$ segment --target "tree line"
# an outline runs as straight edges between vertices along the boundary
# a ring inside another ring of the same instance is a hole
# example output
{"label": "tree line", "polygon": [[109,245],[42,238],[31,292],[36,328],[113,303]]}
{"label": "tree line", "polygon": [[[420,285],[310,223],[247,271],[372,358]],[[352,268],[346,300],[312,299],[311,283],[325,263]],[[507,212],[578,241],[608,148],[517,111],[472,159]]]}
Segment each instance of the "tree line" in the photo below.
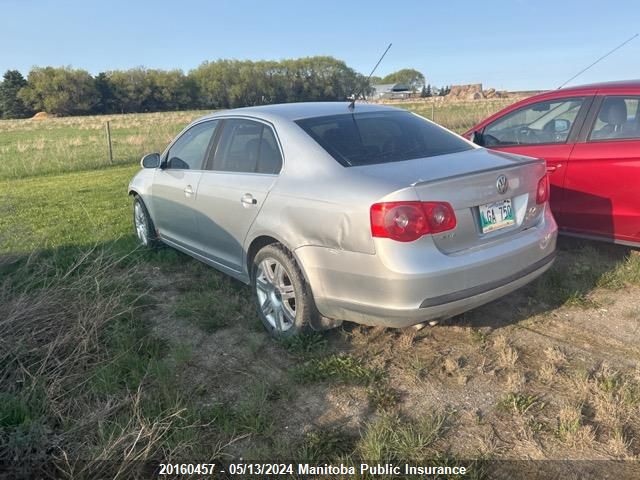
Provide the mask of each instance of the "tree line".
{"label": "tree line", "polygon": [[407,83],[415,91],[420,91],[425,85],[424,75],[413,69],[404,69],[381,78],[375,77],[368,82],[367,78],[346,65],[343,61],[327,56],[318,56],[277,61],[221,60],[203,63],[186,74],[179,70],[167,70],[140,68],[102,72],[94,76],[85,70],[68,67],[33,67],[25,79],[18,70],[6,71],[0,84],[0,117],[5,118],[26,118],[40,111],[62,116],[71,115],[129,113],[197,109],[215,109],[288,102],[344,100],[355,94],[369,95],[372,83]]}

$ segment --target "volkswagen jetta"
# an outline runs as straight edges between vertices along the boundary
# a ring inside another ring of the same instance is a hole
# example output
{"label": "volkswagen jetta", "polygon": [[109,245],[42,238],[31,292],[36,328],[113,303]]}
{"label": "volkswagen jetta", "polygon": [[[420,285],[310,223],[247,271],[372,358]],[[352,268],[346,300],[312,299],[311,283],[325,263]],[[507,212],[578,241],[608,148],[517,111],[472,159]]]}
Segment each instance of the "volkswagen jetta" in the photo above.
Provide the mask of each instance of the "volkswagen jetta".
{"label": "volkswagen jetta", "polygon": [[137,236],[145,247],[161,242],[184,252],[252,286],[259,316],[267,329],[275,336],[293,336],[309,328],[322,329],[346,320],[365,324],[399,327],[450,317],[509,293],[536,278],[553,264],[557,227],[548,207],[549,185],[543,160],[486,150],[417,115],[387,106],[330,102],[274,105],[223,111],[198,119],[182,131],[163,153],[148,154],[142,160],[143,169],[130,181],[129,192],[134,197],[134,223]]}

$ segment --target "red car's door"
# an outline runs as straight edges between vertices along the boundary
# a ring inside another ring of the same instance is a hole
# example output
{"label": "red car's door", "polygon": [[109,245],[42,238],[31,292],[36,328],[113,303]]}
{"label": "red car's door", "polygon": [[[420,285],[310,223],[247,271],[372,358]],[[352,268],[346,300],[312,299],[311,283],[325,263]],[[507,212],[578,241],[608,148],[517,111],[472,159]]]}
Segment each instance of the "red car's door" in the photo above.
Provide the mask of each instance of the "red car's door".
{"label": "red car's door", "polygon": [[551,186],[550,206],[558,223],[561,223],[565,211],[564,204],[564,186],[568,160],[575,144],[558,144],[556,145],[523,145],[503,147],[490,147],[495,150],[502,151],[544,159],[547,164],[547,169]]}
{"label": "red car's door", "polygon": [[586,122],[579,142],[572,151],[565,176],[564,210],[565,216],[561,227],[569,231],[582,234],[599,236],[618,241],[640,243],[640,96],[616,95],[598,98],[594,111]]}

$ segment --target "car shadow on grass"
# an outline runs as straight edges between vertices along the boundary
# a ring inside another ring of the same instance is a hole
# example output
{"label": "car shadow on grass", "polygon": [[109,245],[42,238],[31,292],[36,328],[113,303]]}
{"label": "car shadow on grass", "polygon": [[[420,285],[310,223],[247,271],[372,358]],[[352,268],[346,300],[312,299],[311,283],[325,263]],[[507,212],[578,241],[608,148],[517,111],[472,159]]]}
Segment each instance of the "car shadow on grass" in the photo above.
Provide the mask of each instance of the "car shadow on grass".
{"label": "car shadow on grass", "polygon": [[596,290],[603,289],[613,291],[620,290],[640,280],[640,257],[632,248],[607,243],[562,236],[558,238],[557,257],[552,267],[540,277],[524,287],[502,298],[446,321],[445,324],[463,324],[469,326],[498,328],[512,325],[535,316],[546,314],[564,306],[588,309],[600,306],[593,295]]}

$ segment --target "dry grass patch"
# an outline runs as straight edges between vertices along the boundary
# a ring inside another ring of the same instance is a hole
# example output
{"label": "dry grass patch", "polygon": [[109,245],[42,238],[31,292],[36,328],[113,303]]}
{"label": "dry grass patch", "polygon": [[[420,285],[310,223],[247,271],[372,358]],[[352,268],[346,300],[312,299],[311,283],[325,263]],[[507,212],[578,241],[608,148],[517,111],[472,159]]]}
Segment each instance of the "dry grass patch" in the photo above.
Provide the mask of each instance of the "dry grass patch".
{"label": "dry grass patch", "polygon": [[[141,312],[149,309],[147,288],[138,274],[138,263],[128,254],[119,256],[101,249],[92,249],[74,257],[62,254],[34,256],[11,263],[0,269],[0,447],[0,463],[11,466],[13,477],[40,478],[43,471],[54,478],[63,475],[80,478],[132,477],[139,473],[140,461],[155,461],[199,454],[204,459],[214,459],[233,437],[218,429],[216,412],[195,408],[190,402],[190,391],[177,387],[175,370],[185,352],[174,353],[171,346],[153,336]],[[78,458],[88,461],[79,465]]]}
{"label": "dry grass patch", "polygon": [[567,359],[565,354],[561,349],[556,346],[549,346],[544,351],[545,358],[538,372],[538,376],[541,381],[545,383],[551,383],[555,380],[557,375],[563,370],[567,363]]}
{"label": "dry grass patch", "polygon": [[561,407],[558,414],[558,422],[557,433],[560,440],[572,446],[592,448],[595,440],[595,434],[591,425],[586,425],[583,413],[584,407],[584,403],[571,403],[565,402]]}
{"label": "dry grass patch", "polygon": [[507,369],[515,367],[519,358],[518,350],[510,344],[509,340],[503,335],[498,335],[493,342],[493,348],[497,357],[498,366],[504,369]]}

